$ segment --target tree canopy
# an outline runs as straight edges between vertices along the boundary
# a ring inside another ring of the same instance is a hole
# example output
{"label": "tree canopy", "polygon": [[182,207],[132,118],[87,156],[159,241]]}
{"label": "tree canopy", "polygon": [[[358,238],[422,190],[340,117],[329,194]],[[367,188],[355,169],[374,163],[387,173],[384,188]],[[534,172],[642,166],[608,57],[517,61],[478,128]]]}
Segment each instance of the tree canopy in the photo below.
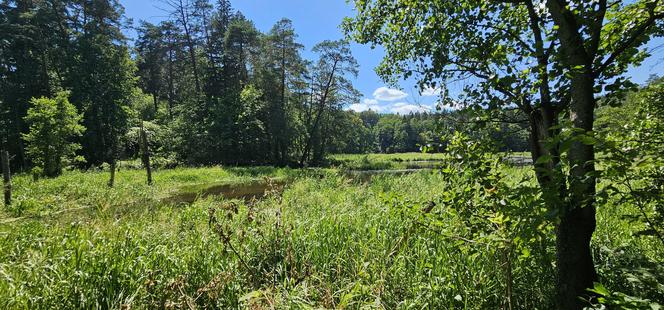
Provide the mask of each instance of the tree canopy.
{"label": "tree canopy", "polygon": [[355,0],[357,15],[346,20],[344,24],[349,36],[359,42],[383,46],[387,53],[377,72],[389,82],[399,78],[417,77],[422,88],[443,86],[454,80],[468,80],[461,98],[449,98],[447,90],[442,91],[448,103],[457,102],[478,109],[498,109],[515,106],[529,117],[530,147],[539,183],[551,209],[559,215],[557,255],[559,307],[565,309],[582,308],[578,296],[584,296],[597,278],[590,250],[590,241],[596,226],[595,214],[596,175],[593,125],[597,94],[607,97],[619,95],[631,84],[623,75],[630,65],[639,64],[648,54],[645,44],[653,37],[662,35],[664,30],[664,7],[659,0],[623,1],[510,0],[506,1],[463,1]]}

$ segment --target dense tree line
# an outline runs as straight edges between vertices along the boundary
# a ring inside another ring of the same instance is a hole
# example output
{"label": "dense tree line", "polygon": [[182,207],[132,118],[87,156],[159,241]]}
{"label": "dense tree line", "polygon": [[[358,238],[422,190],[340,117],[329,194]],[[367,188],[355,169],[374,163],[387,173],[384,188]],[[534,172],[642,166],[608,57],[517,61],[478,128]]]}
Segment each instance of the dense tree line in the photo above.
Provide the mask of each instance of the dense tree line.
{"label": "dense tree line", "polygon": [[55,1],[2,0],[0,4],[0,129],[2,147],[16,156],[12,163],[23,170],[35,164],[35,159],[28,156],[25,136],[31,127],[26,118],[32,98],[54,98],[66,93],[69,101],[82,116],[81,123],[85,128],[81,137],[73,136],[71,143],[81,145],[79,153],[85,160],[84,166],[95,166],[105,163],[113,165],[119,159],[135,156],[137,148],[132,138],[142,123],[148,129],[153,153],[180,163],[191,164],[316,164],[322,161],[332,145],[334,128],[341,126],[343,105],[357,101],[359,96],[349,79],[357,74],[358,66],[345,41],[324,41],[313,48],[319,59],[306,60],[300,55],[302,48],[290,20],[282,19],[267,33],[262,33],[227,1],[164,1],[170,13],[168,19],[158,24],[142,22],[137,29],[137,38],[132,48],[123,33],[129,25],[118,0],[77,0]]}
{"label": "dense tree line", "polygon": [[495,142],[497,149],[504,151],[513,151],[517,152],[528,151],[528,142],[527,123],[524,116],[517,111],[502,111],[496,114],[483,111],[462,110],[458,111],[440,111],[436,113],[413,113],[408,115],[388,114],[380,114],[370,110],[358,113],[350,111],[340,112],[334,134],[328,149],[332,153],[389,153],[422,152],[425,145],[428,152],[445,152],[448,141],[445,137],[450,135],[457,131],[463,131],[478,137],[486,137]]}
{"label": "dense tree line", "polygon": [[79,141],[83,147],[80,151],[90,164],[115,161],[120,139],[125,132],[132,114],[131,107],[135,81],[135,66],[130,57],[130,51],[121,30],[124,20],[122,10],[117,1],[91,1],[83,0],[61,1],[4,1],[0,3],[0,132],[2,136],[2,146],[16,156],[14,163],[23,168],[30,165],[22,135],[28,132],[28,125],[25,119],[32,98],[53,97],[62,90],[69,90],[69,99],[83,115],[83,123],[87,129]]}
{"label": "dense tree line", "polygon": [[[459,113],[423,114],[404,116],[344,111],[342,106],[358,101],[359,94],[349,79],[357,75],[358,65],[344,41],[325,41],[312,48],[319,58],[305,60],[290,19],[279,20],[268,33],[262,33],[226,0],[216,2],[167,0],[163,2],[169,13],[168,18],[158,24],[143,22],[136,28],[137,36],[132,47],[123,33],[130,26],[117,0],[77,0],[53,1],[3,0],[0,7],[0,144],[16,157],[12,163],[22,170],[45,161],[31,155],[29,141],[25,138],[31,128],[68,120],[43,118],[41,124],[31,124],[27,118],[32,98],[58,98],[57,102],[71,102],[76,109],[69,114],[81,113],[82,135],[72,135],[67,141],[78,156],[77,164],[86,167],[115,163],[119,159],[138,157],[138,128],[144,126],[148,132],[152,154],[167,162],[193,165],[240,164],[314,165],[324,162],[326,153],[412,152],[429,143],[440,144],[441,122],[451,124],[463,119]],[[522,150],[524,145],[512,140],[505,149]],[[40,138],[42,150],[52,147],[53,138],[49,143]],[[501,138],[505,131],[494,130]],[[74,152],[66,152],[67,157],[74,157]]]}

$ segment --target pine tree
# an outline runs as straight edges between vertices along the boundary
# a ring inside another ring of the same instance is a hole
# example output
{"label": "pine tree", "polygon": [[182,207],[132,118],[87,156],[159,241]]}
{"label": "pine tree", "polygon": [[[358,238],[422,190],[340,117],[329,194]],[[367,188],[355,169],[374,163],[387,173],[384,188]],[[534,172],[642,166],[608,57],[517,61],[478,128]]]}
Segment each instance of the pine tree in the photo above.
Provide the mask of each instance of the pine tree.
{"label": "pine tree", "polygon": [[158,104],[163,92],[166,88],[165,77],[168,64],[166,41],[161,27],[155,25],[144,21],[138,29],[138,38],[135,45],[138,56],[137,59],[137,67],[140,85],[144,92],[152,95],[155,113],[158,109]]}
{"label": "pine tree", "polygon": [[319,60],[311,69],[311,98],[308,106],[307,137],[300,160],[300,166],[307,163],[320,164],[324,158],[326,150],[325,145],[329,137],[328,124],[330,111],[340,109],[344,103],[356,102],[359,94],[347,77],[358,75],[358,65],[350,50],[348,43],[344,41],[323,41],[315,46],[313,51],[319,54]]}
{"label": "pine tree", "polygon": [[87,129],[83,139],[83,153],[90,164],[96,165],[106,162],[113,164],[117,158],[119,139],[126,131],[130,102],[135,84],[135,66],[129,55],[126,40],[121,31],[123,8],[114,0],[79,0],[73,8],[80,11],[80,17],[75,21],[80,32],[73,43],[77,56],[71,74],[66,83],[68,88],[72,90],[71,99],[84,114],[84,123]]}
{"label": "pine tree", "polygon": [[25,149],[20,135],[27,132],[28,128],[23,118],[27,113],[29,101],[32,97],[49,96],[59,89],[63,71],[58,67],[63,59],[67,59],[67,24],[64,18],[64,9],[68,1],[45,1],[5,0],[0,3],[0,121],[2,125],[0,141],[2,147],[18,157],[14,161],[22,168],[26,167],[28,163],[25,157]]}
{"label": "pine tree", "polygon": [[271,139],[273,159],[276,163],[285,164],[289,159],[289,145],[292,145],[291,141],[289,120],[287,114],[289,97],[291,96],[290,85],[300,79],[305,68],[299,52],[304,46],[296,42],[297,36],[289,19],[283,19],[276,23],[266,37],[264,49],[266,61],[266,69],[264,87],[272,91],[268,96],[272,99],[270,103],[269,128]]}

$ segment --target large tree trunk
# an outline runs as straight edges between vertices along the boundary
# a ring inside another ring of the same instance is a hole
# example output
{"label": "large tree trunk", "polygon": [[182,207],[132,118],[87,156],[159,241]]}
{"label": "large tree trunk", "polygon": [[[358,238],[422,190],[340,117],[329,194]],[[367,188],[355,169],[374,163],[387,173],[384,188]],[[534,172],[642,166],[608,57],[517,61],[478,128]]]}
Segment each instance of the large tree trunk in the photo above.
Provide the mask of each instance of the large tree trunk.
{"label": "large tree trunk", "polygon": [[[568,179],[569,191],[565,184],[565,180],[558,177],[561,173],[559,163],[558,151],[546,148],[546,140],[549,136],[550,126],[537,111],[530,115],[531,138],[530,143],[537,178],[549,207],[560,212],[560,222],[556,229],[557,267],[557,303],[559,309],[582,309],[585,304],[580,297],[589,297],[588,288],[592,288],[597,277],[590,248],[590,242],[596,226],[594,201],[595,202],[594,150],[592,145],[586,145],[580,142],[574,142],[567,153],[572,168]],[[594,100],[592,88],[584,89],[589,82],[592,86],[592,80],[582,76],[573,85],[574,96],[570,114],[575,128],[580,128],[587,132],[592,130]],[[544,156],[551,156],[551,160],[537,162]],[[564,203],[566,195],[569,199],[569,203]]]}
{"label": "large tree trunk", "polygon": [[590,244],[596,226],[595,209],[596,179],[594,148],[592,144],[582,142],[578,137],[584,135],[591,134],[593,129],[595,102],[594,94],[593,51],[587,51],[580,33],[581,27],[574,16],[564,4],[557,0],[547,0],[547,6],[555,23],[559,28],[560,43],[571,80],[571,88],[570,119],[574,128],[574,140],[567,153],[571,168],[568,177],[569,190],[567,204],[560,209],[560,222],[557,228],[557,265],[558,269],[557,304],[560,309],[582,309],[585,304],[581,298],[590,296],[588,289],[593,287],[598,278],[595,269]]}
{"label": "large tree trunk", "polygon": [[530,149],[536,176],[538,182],[542,188],[548,187],[551,179],[550,176],[550,166],[548,162],[549,161],[541,162],[540,159],[548,154],[545,144],[547,139],[549,138],[546,133],[548,129],[545,126],[541,114],[536,111],[532,111],[528,114],[530,130],[529,141]]}
{"label": "large tree trunk", "polygon": [[565,181],[562,177],[563,173],[560,164],[560,153],[559,144],[551,144],[550,139],[560,133],[556,126],[559,124],[557,115],[550,103],[544,103],[542,107],[528,111],[529,119],[530,133],[529,142],[536,178],[542,190],[547,205],[550,210],[555,210],[559,209],[562,202],[567,193],[567,187]]}
{"label": "large tree trunk", "polygon": [[[568,154],[571,168],[568,182],[570,187],[569,204],[561,213],[561,219],[557,232],[558,293],[558,301],[560,309],[581,309],[584,304],[578,297],[590,295],[587,289],[593,287],[593,283],[598,280],[594,265],[590,245],[593,233],[596,227],[595,208],[596,179],[595,175],[594,146],[576,141],[571,144]],[[576,135],[584,135],[592,131],[595,101],[593,87],[595,82],[589,73],[575,74],[572,83],[572,101],[570,109],[570,116],[574,127],[584,131]]]}

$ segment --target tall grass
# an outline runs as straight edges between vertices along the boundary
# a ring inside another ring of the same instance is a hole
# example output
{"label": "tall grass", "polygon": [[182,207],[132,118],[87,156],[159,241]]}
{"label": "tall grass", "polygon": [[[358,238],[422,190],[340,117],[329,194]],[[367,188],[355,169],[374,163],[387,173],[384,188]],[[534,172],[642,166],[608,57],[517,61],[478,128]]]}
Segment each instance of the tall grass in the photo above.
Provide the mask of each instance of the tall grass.
{"label": "tall grass", "polygon": [[[406,220],[391,210],[384,197],[390,192],[406,192],[405,200],[419,201],[423,197],[431,197],[443,190],[444,182],[431,173],[397,178],[375,178],[371,184],[361,184],[329,172],[324,179],[304,177],[293,183],[281,197],[276,195],[254,203],[216,199],[201,200],[189,206],[171,206],[155,205],[150,208],[136,208],[123,213],[101,208],[87,216],[72,217],[70,223],[59,220],[26,220],[3,227],[0,242],[1,308],[93,307],[116,308],[126,305],[161,306],[214,305],[220,307],[233,307],[255,305],[346,307],[374,306],[388,308],[416,306],[420,307],[467,308],[499,306],[502,287],[496,258],[478,251],[472,255],[460,252],[446,239],[431,233],[414,233]],[[210,226],[210,209],[216,209],[227,238],[221,238],[218,230]],[[236,214],[228,208],[233,205],[239,206]],[[523,300],[532,303],[532,295]]]}
{"label": "tall grass", "polygon": [[[151,189],[144,185],[140,172],[120,172],[117,189],[106,189],[104,173],[69,173],[60,179],[31,182],[26,178],[16,181],[23,200],[34,199],[36,206],[25,211],[34,213],[65,209],[76,205],[95,204],[96,208],[80,213],[64,213],[49,217],[29,218],[0,225],[0,309],[78,308],[264,308],[372,308],[493,309],[505,306],[505,260],[493,248],[454,238],[453,233],[463,228],[463,219],[447,216],[444,231],[418,229],[412,214],[402,212],[402,207],[423,208],[447,190],[448,182],[440,173],[424,172],[406,176],[376,176],[369,182],[355,181],[332,170],[310,172],[276,169],[231,169],[213,168],[164,171],[155,174],[157,186]],[[294,180],[282,194],[274,193],[261,200],[225,200],[219,196],[202,199],[190,205],[169,205],[154,197],[165,196],[183,187],[211,182],[240,182],[265,177],[289,177]],[[554,262],[534,256],[514,262],[514,304],[516,308],[547,309],[552,307]],[[618,258],[613,251],[635,239],[627,234],[611,234],[612,230],[630,231],[628,227],[613,210],[599,209],[600,228],[593,243],[602,264],[609,264]],[[664,251],[648,241],[631,245],[631,251],[641,252],[654,262]],[[616,286],[623,285],[623,274],[606,272]],[[551,238],[542,251],[551,254],[553,242]],[[527,170],[514,168],[513,175],[528,174]],[[50,208],[41,205],[52,200]],[[437,206],[443,212],[447,206]]]}
{"label": "tall grass", "polygon": [[30,175],[21,175],[14,177],[13,182],[15,199],[12,206],[0,209],[0,220],[16,217],[30,217],[47,216],[55,212],[88,208],[95,210],[114,209],[141,206],[158,203],[160,199],[165,198],[184,187],[211,184],[248,182],[265,177],[284,178],[296,176],[304,172],[290,169],[266,167],[246,168],[231,168],[211,167],[207,168],[181,168],[169,170],[161,170],[154,173],[154,186],[147,186],[144,170],[120,170],[117,174],[114,188],[107,188],[108,171],[71,171],[56,179],[41,179],[35,182]]}

